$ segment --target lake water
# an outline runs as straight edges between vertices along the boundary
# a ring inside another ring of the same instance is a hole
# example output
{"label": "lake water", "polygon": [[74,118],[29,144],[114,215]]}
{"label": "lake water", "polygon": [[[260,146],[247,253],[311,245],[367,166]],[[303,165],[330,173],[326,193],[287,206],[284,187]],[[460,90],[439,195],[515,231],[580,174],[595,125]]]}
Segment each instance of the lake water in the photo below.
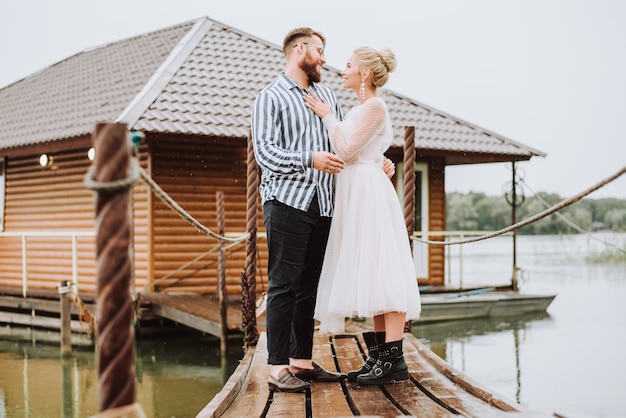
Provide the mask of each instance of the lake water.
{"label": "lake water", "polygon": [[[520,287],[527,293],[546,293],[558,295],[546,313],[496,320],[470,320],[415,326],[413,333],[453,366],[487,387],[536,411],[555,412],[573,417],[626,417],[625,349],[626,341],[626,263],[589,262],[586,257],[614,250],[598,240],[626,249],[626,234],[605,234],[593,239],[585,235],[517,237],[517,264],[521,269]],[[26,332],[27,339],[10,336],[16,332],[5,327],[0,335],[0,418],[53,417],[87,417],[97,413],[98,378],[93,350],[76,350],[71,358],[61,359],[58,344],[45,343],[47,333]],[[149,417],[194,417],[221,388],[237,365],[243,353],[240,340],[230,341],[228,355],[222,358],[217,339],[192,332],[177,333],[169,338],[142,338],[137,341],[135,365],[137,400]],[[492,239],[464,245],[462,269],[459,260],[459,246],[451,246],[451,284],[478,285],[505,284],[511,277],[512,237],[497,237]]]}
{"label": "lake water", "polygon": [[[468,320],[414,327],[413,334],[429,341],[427,345],[456,368],[493,390],[534,410],[559,413],[567,416],[626,417],[626,355],[626,263],[588,262],[587,257],[615,251],[615,246],[626,252],[626,234],[597,234],[591,238],[587,235],[565,236],[523,236],[517,238],[517,265],[522,269],[520,286],[525,293],[558,295],[544,314],[502,319]],[[474,284],[502,284],[502,277],[512,277],[511,236],[463,245],[463,283],[467,286]],[[451,247],[453,273],[460,271],[458,248]]]}

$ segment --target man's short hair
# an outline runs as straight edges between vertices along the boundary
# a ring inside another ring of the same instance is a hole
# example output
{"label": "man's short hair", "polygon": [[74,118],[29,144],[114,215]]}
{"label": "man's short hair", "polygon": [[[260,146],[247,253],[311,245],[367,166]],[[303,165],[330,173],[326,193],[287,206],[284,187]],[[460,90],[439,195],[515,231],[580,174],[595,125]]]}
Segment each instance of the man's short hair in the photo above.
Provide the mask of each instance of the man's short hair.
{"label": "man's short hair", "polygon": [[307,27],[292,29],[284,38],[283,43],[283,52],[286,57],[290,53],[294,46],[304,38],[308,39],[312,37],[312,36],[316,36],[320,38],[324,47],[326,44],[326,38],[319,32]]}

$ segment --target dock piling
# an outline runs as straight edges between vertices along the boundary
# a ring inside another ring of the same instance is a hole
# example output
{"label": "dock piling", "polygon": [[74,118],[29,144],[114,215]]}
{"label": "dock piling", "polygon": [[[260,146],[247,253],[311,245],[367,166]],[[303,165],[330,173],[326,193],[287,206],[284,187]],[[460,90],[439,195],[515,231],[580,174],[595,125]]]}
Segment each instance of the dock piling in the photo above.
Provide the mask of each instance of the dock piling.
{"label": "dock piling", "polygon": [[98,123],[95,128],[93,139],[95,151],[94,165],[88,174],[92,177],[91,185],[97,192],[96,206],[97,306],[97,332],[98,392],[99,412],[96,417],[112,417],[131,416],[128,412],[128,408],[133,409],[132,416],[145,417],[139,405],[135,403],[135,381],[133,359],[135,341],[132,326],[133,307],[131,298],[130,287],[132,269],[129,249],[131,236],[129,214],[130,190],[132,186],[133,167],[131,157],[131,144],[125,123]]}
{"label": "dock piling", "polygon": [[[219,306],[220,316],[220,346],[222,357],[226,356],[227,348],[228,325],[227,318],[227,307],[228,297],[226,285],[226,255],[224,249],[224,244],[220,241],[218,256],[218,286],[217,286]],[[224,196],[223,192],[217,190],[216,195],[217,221],[218,225],[218,234],[223,236],[225,232],[225,219]]]}
{"label": "dock piling", "polygon": [[68,356],[72,353],[71,332],[71,324],[72,282],[68,280],[63,280],[58,288],[58,292],[60,296],[60,303],[61,307],[60,311],[61,327],[61,356]]}

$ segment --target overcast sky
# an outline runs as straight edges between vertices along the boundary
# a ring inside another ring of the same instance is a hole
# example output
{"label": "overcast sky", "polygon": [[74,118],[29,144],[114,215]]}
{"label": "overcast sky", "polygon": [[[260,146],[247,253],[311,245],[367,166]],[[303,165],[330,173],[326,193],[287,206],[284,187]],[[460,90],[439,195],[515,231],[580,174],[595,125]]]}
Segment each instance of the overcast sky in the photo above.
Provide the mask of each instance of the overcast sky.
{"label": "overcast sky", "polygon": [[[315,2],[287,0],[177,0],[110,0],[103,2],[88,0],[21,0],[3,1],[0,7],[0,89],[83,50],[203,17],[208,17],[280,46],[285,33],[297,26],[310,26],[323,32],[328,38],[326,56],[329,66],[342,70],[354,47],[367,45],[377,48],[390,47],[397,54],[398,66],[387,87],[397,93],[548,154],[517,165],[528,187],[527,196],[539,191],[557,193],[564,198],[574,196],[619,171],[626,163],[626,1],[618,0],[358,0],[322,0]],[[510,178],[510,164],[447,167],[446,191],[472,191],[498,195]],[[590,198],[611,197],[626,198],[626,179],[626,175],[591,194]]]}

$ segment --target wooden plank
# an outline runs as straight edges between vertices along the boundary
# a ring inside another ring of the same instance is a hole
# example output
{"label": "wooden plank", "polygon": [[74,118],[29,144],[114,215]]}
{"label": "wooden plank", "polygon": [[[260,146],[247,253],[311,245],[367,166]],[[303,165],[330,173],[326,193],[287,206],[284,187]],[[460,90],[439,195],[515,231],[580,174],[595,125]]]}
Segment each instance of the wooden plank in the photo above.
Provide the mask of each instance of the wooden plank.
{"label": "wooden plank", "polygon": [[[311,382],[311,409],[313,417],[330,417],[351,416],[353,415],[344,393],[344,389],[342,383],[338,382]],[[316,362],[326,369],[333,371],[339,371],[334,353],[332,345],[334,340],[329,334],[319,334],[317,331],[314,335],[313,358]]]}
{"label": "wooden plank", "polygon": [[306,392],[296,393],[273,392],[271,402],[266,416],[271,417],[278,417],[282,416],[287,417],[306,417]]}
{"label": "wooden plank", "polygon": [[[23,313],[6,312],[0,311],[0,323],[15,324],[49,329],[60,330],[61,326],[61,320],[57,317],[52,317],[40,316]],[[71,330],[72,332],[89,334],[89,326],[87,322],[83,322],[76,320],[71,320]]]}
{"label": "wooden plank", "polygon": [[[50,300],[26,297],[26,298],[19,296],[6,296],[0,295],[0,307],[5,307],[17,309],[31,309],[37,311],[41,311],[60,314],[60,300],[57,293],[57,299]],[[90,313],[95,314],[95,304],[85,304]],[[79,308],[74,304],[72,304],[72,314],[78,315],[80,312]]]}
{"label": "wooden plank", "polygon": [[244,389],[237,397],[228,410],[227,409],[221,417],[259,417],[263,416],[269,399],[269,388],[267,383],[269,375],[269,367],[267,364],[267,350],[265,333],[261,333],[252,361],[247,379],[244,385]]}
{"label": "wooden plank", "polygon": [[[400,404],[404,413],[409,415],[433,417],[444,417],[457,416],[451,411],[450,411],[436,401],[432,399],[410,380],[406,381],[398,382],[394,384],[384,385],[382,389],[387,396],[393,399]],[[358,332],[357,339],[362,347],[366,347],[362,334]],[[410,367],[409,363],[406,364]]]}
{"label": "wooden plank", "polygon": [[310,401],[312,417],[335,417],[350,416],[354,415],[348,404],[342,388],[342,383],[336,382],[311,382],[311,397]]}
{"label": "wooden plank", "polygon": [[183,312],[176,308],[161,304],[157,302],[158,303],[153,303],[152,309],[153,313],[164,318],[170,319],[176,322],[218,337],[221,335],[221,328],[219,323],[215,322],[199,317],[194,314]]}
{"label": "wooden plank", "polygon": [[397,401],[401,406],[405,414],[420,417],[439,418],[456,417],[456,414],[448,410],[429,397],[423,392],[410,380],[406,380],[392,384],[384,385],[383,390],[387,392],[388,396]]}
{"label": "wooden plank", "polygon": [[[218,312],[218,301],[216,297],[206,295],[192,294],[171,294],[165,293],[153,292],[140,294],[141,301],[171,307],[183,312],[193,314],[198,317],[218,323],[220,319]],[[228,323],[230,329],[240,328],[242,316],[241,311],[241,304],[238,300],[227,303]]]}
{"label": "wooden plank", "polygon": [[424,346],[420,341],[414,338],[410,340],[410,345],[415,348],[422,357],[426,359],[442,374],[469,393],[475,399],[479,399],[488,404],[502,411],[517,412],[529,412],[529,410],[520,404],[505,397],[483,386],[468,376],[453,367]]}
{"label": "wooden plank", "polygon": [[422,356],[414,343],[417,340],[410,334],[404,338],[403,349],[406,361],[409,366],[411,377],[421,389],[428,393],[430,397],[438,399],[442,403],[451,411],[466,416],[477,417],[496,416],[500,413],[505,413],[497,408],[472,395],[440,373],[438,369]]}
{"label": "wooden plank", "polygon": [[[248,347],[244,357],[221,390],[200,412],[195,418],[213,418],[221,416],[236,398],[248,380],[248,376],[251,371],[252,361],[257,347]],[[260,345],[264,346],[266,342],[265,333],[259,339],[257,346]]]}
{"label": "wooden plank", "polygon": [[[140,298],[142,302],[149,302],[152,306],[151,310],[154,314],[219,337],[221,336],[221,328],[220,319],[218,315],[218,303],[216,298],[204,295],[180,294],[154,293],[141,294]],[[242,321],[240,303],[238,302],[233,302],[228,305],[227,314],[228,330],[240,330]]]}
{"label": "wooden plank", "polygon": [[[375,415],[392,417],[404,415],[385,395],[379,386],[374,385],[360,386],[355,382],[346,381],[345,385],[347,393],[347,400],[350,405],[354,415]],[[333,346],[337,355],[337,359],[341,371],[346,372],[359,367],[363,363],[362,355],[355,336],[338,336],[333,339]]]}

